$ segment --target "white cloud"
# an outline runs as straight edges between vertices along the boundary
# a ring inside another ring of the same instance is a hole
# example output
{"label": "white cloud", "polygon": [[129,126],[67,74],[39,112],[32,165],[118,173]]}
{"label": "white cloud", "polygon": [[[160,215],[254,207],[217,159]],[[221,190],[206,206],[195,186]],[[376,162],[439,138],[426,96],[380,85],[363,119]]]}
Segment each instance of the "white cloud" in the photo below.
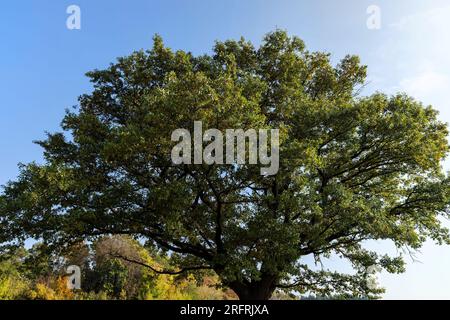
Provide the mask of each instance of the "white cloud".
{"label": "white cloud", "polygon": [[436,71],[429,70],[418,74],[412,77],[405,78],[400,81],[400,89],[405,92],[412,96],[422,100],[429,100],[436,96],[441,96],[444,92],[446,95],[450,86],[450,77],[446,74],[436,72]]}
{"label": "white cloud", "polygon": [[402,91],[427,104],[431,104],[440,111],[442,120],[450,123],[450,61],[449,57],[450,47],[450,5],[435,7],[398,18],[387,30],[384,42],[374,53],[380,67],[377,67],[375,76],[384,82],[386,90],[390,93],[398,91]]}
{"label": "white cloud", "polygon": [[[390,24],[390,27],[396,28],[402,30],[409,29],[407,28],[422,29],[424,25],[426,29],[433,27],[443,28],[449,17],[450,11],[450,6],[444,6],[446,7],[434,8],[430,9],[426,11],[416,13],[404,16],[397,21]],[[447,30],[441,30],[445,32]]]}

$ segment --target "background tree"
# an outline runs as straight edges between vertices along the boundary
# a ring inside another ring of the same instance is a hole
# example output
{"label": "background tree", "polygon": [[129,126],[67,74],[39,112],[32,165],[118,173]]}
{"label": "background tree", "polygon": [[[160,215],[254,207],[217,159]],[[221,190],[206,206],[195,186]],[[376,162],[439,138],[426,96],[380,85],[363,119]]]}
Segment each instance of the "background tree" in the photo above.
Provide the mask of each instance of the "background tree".
{"label": "background tree", "polygon": [[[119,299],[124,300],[183,299],[210,300],[237,299],[233,292],[218,290],[219,279],[210,274],[205,274],[201,277],[194,278],[190,275],[175,275],[156,274],[142,263],[146,263],[161,267],[171,267],[171,259],[160,252],[150,251],[138,242],[127,236],[103,236],[89,245],[85,243],[78,243],[66,249],[63,255],[49,254],[44,244],[37,243],[30,249],[20,248],[12,252],[0,254],[0,300],[32,299],[37,300],[60,300]],[[80,266],[82,271],[81,282],[81,290],[70,290],[67,286],[67,266],[74,264]]]}
{"label": "background tree", "polygon": [[25,297],[25,293],[27,288],[28,288],[29,282],[26,277],[23,276],[21,268],[21,261],[26,254],[24,248],[20,248],[15,250],[9,254],[4,254],[0,255],[0,300],[7,300],[17,298],[21,299]]}
{"label": "background tree", "polygon": [[[448,151],[446,125],[437,120],[437,111],[401,94],[391,97],[379,93],[361,98],[358,93],[365,81],[366,69],[355,56],[347,56],[336,66],[332,66],[327,53],[306,51],[303,41],[280,30],[267,34],[259,49],[244,40],[217,42],[211,55],[196,56],[180,50],[175,52],[164,46],[160,37],[155,37],[153,50],[135,52],[102,70],[88,72],[94,87],[92,93],[80,96],[77,110],[68,111],[62,123],[63,133],[49,134],[46,140],[38,142],[44,149],[45,163],[24,165],[18,180],[7,185],[0,201],[0,241],[10,245],[30,237],[42,239],[45,244],[55,249],[104,235],[123,234],[146,240],[151,244],[168,251],[180,267],[165,269],[149,265],[155,272],[172,274],[201,269],[215,270],[223,285],[233,289],[241,299],[269,299],[276,288],[328,295],[370,296],[381,291],[368,288],[365,278],[367,267],[376,264],[391,272],[403,272],[403,257],[392,257],[364,249],[363,242],[373,239],[389,239],[398,247],[419,248],[428,237],[440,243],[449,242],[448,231],[441,226],[439,216],[447,216],[448,181],[439,164]],[[193,121],[203,121],[203,130],[236,128],[243,129],[275,128],[281,131],[280,171],[274,176],[261,176],[257,165],[173,165],[170,156],[174,144],[170,139],[172,131],[178,128],[193,129]],[[352,275],[310,270],[302,259],[310,254],[318,258],[335,254],[350,261],[356,272]]]}

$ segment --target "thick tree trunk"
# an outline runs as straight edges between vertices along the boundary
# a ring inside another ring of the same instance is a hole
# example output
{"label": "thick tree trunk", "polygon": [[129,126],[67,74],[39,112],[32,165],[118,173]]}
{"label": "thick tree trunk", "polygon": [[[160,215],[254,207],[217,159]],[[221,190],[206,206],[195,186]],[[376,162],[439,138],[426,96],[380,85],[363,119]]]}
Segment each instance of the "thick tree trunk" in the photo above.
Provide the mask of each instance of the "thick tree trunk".
{"label": "thick tree trunk", "polygon": [[235,282],[229,284],[229,286],[238,296],[240,300],[269,300],[271,297],[276,287],[277,277],[269,275],[266,275],[261,278],[261,280],[249,283]]}

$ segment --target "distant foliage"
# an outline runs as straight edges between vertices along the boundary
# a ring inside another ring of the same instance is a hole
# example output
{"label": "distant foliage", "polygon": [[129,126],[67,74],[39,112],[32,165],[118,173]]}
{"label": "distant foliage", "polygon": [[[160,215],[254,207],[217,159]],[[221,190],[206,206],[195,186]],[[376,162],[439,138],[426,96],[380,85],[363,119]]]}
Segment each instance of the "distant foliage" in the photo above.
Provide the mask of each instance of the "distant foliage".
{"label": "distant foliage", "polygon": [[[0,300],[24,299],[39,300],[83,300],[130,299],[150,300],[205,299],[235,299],[238,297],[229,289],[223,290],[218,288],[219,282],[217,276],[209,274],[203,275],[185,275],[181,276],[167,275],[161,275],[143,266],[122,259],[116,256],[120,253],[123,257],[132,258],[156,266],[170,266],[170,258],[161,254],[151,253],[137,241],[125,236],[100,237],[96,242],[89,245],[84,243],[77,244],[69,248],[60,256],[47,254],[45,246],[40,243],[36,244],[29,250],[22,249],[10,255],[3,255],[0,265]],[[82,289],[73,291],[68,289],[65,268],[74,264],[82,267]]]}

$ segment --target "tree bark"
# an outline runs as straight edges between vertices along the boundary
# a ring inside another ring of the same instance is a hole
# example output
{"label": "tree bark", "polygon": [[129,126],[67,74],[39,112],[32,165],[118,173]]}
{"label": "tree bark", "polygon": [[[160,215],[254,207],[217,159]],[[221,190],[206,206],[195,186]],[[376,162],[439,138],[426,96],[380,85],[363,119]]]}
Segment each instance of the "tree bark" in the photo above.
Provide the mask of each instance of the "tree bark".
{"label": "tree bark", "polygon": [[269,300],[271,297],[276,287],[277,276],[265,275],[258,281],[254,281],[250,283],[234,282],[230,283],[229,287],[236,293],[240,300]]}

